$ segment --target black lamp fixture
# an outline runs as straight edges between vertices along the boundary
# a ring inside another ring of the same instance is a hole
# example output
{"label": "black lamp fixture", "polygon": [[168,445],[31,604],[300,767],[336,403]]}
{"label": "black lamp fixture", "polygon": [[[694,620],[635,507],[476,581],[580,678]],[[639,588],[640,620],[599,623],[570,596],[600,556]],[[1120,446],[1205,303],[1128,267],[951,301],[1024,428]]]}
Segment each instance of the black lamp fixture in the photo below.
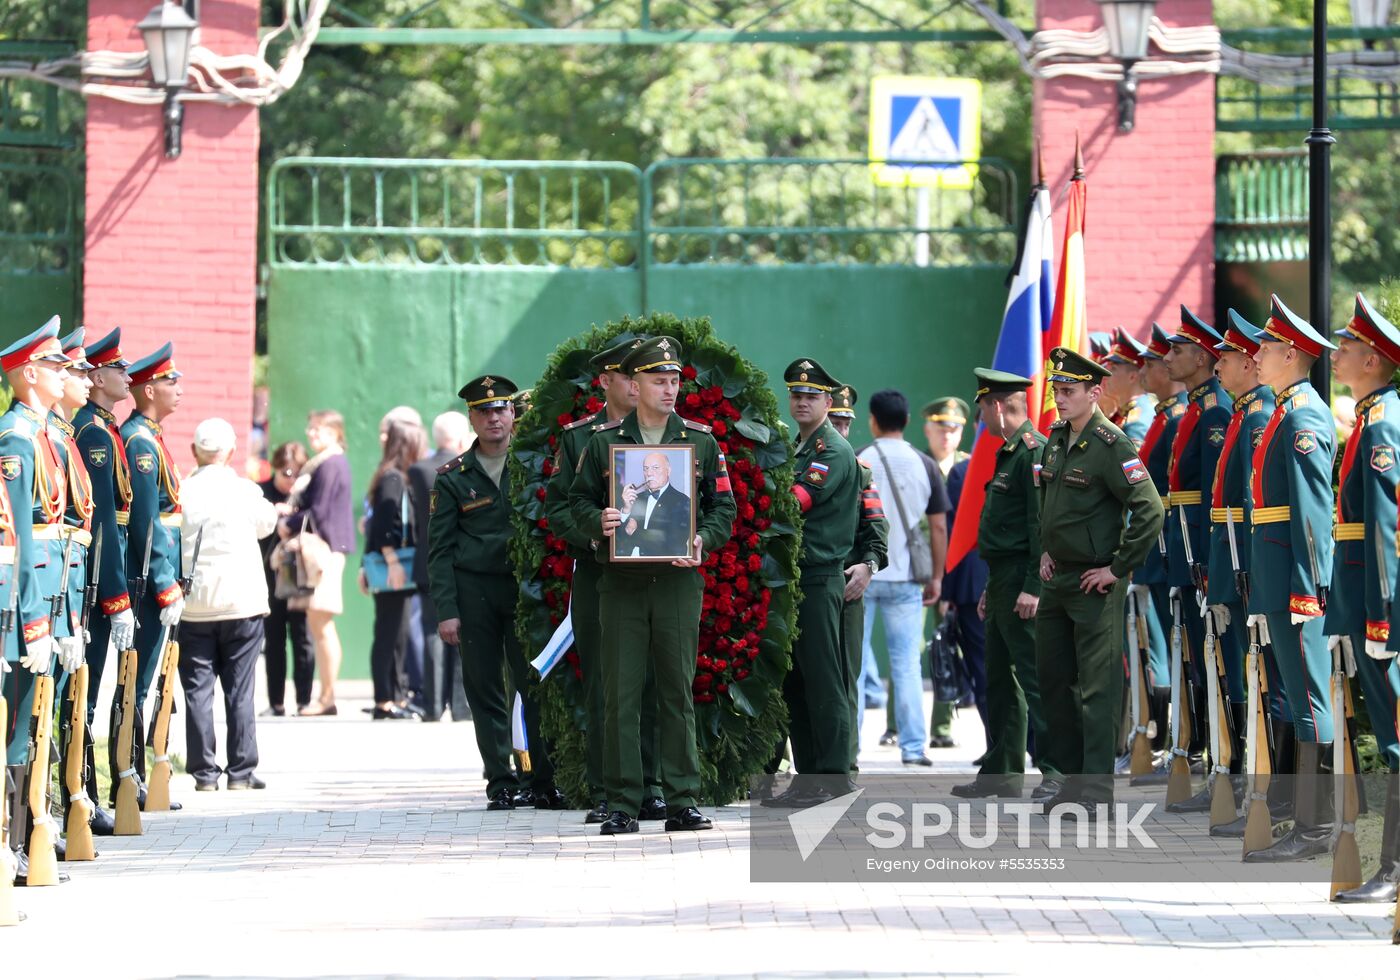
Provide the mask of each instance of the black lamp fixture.
{"label": "black lamp fixture", "polygon": [[180,157],[184,110],[178,95],[185,87],[188,74],[193,35],[199,24],[179,3],[161,2],[154,7],[138,25],[147,49],[153,81],[166,92],[163,114],[166,158],[172,160]]}
{"label": "black lamp fixture", "polygon": [[1148,32],[1155,11],[1155,0],[1098,0],[1108,37],[1111,56],[1120,61],[1124,71],[1123,77],[1117,84],[1119,131],[1126,134],[1134,129],[1137,92],[1137,81],[1132,72],[1135,63],[1147,57],[1149,38]]}

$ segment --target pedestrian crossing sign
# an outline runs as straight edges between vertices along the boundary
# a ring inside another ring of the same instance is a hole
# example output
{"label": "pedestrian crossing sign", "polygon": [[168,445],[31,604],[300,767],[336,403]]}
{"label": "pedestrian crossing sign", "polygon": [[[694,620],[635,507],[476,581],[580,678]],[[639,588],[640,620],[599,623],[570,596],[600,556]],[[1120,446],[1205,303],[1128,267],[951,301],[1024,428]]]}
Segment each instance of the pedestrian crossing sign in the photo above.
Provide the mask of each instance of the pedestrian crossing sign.
{"label": "pedestrian crossing sign", "polygon": [[974,162],[980,158],[980,115],[981,83],[974,79],[903,76],[882,76],[872,78],[869,137],[869,152],[874,180],[878,185],[971,189],[977,168]]}

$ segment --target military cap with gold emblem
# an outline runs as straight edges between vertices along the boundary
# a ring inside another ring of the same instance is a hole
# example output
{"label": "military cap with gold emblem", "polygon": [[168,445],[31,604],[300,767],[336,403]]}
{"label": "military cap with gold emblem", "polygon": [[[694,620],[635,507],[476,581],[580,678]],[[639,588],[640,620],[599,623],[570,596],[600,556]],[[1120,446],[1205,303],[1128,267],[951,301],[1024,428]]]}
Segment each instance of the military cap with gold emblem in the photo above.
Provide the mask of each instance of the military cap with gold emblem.
{"label": "military cap with gold emblem", "polygon": [[44,361],[59,364],[66,364],[68,359],[64,356],[58,336],[60,321],[59,316],[54,316],[38,329],[16,341],[7,348],[0,352],[0,368],[7,372],[13,371],[31,362]]}
{"label": "military cap with gold emblem", "polygon": [[854,419],[854,406],[858,399],[858,394],[854,386],[842,383],[832,393],[832,405],[827,414],[833,417]]}
{"label": "military cap with gold emblem", "polygon": [[1380,355],[1393,363],[1400,363],[1400,331],[1372,306],[1361,293],[1356,293],[1354,315],[1346,326],[1335,332],[1336,336],[1348,337],[1365,343],[1375,349]]}
{"label": "military cap with gold emblem", "polygon": [[1052,383],[1064,383],[1085,382],[1098,385],[1110,372],[1090,358],[1066,347],[1056,347],[1050,351],[1050,366],[1047,379]]}
{"label": "military cap with gold emblem", "polygon": [[841,384],[820,366],[815,360],[808,358],[800,358],[789,365],[784,373],[784,380],[789,391],[794,392],[821,394],[832,394]]}
{"label": "military cap with gold emblem", "polygon": [[1213,361],[1219,358],[1217,347],[1222,338],[1211,325],[1207,324],[1184,304],[1180,304],[1180,326],[1177,333],[1168,338],[1170,343],[1175,344],[1193,343],[1209,354]]}
{"label": "military cap with gold emblem", "polygon": [[70,360],[69,369],[74,370],[85,371],[93,369],[94,365],[87,360],[84,346],[85,336],[85,328],[81,326],[70,334],[60,340],[63,354]]}
{"label": "military cap with gold emblem", "polygon": [[1091,332],[1090,337],[1090,346],[1091,358],[1097,363],[1102,363],[1109,355],[1111,351],[1111,338],[1109,334],[1102,332]]}
{"label": "military cap with gold emblem", "polygon": [[978,367],[973,372],[977,382],[976,397],[979,401],[984,396],[1005,394],[1027,390],[1033,383],[1030,379],[1008,372]]}
{"label": "military cap with gold emblem", "polygon": [[1324,337],[1310,324],[1292,312],[1276,294],[1271,294],[1271,304],[1270,315],[1264,327],[1264,335],[1260,340],[1284,343],[1314,358],[1322,356],[1323,349],[1336,349],[1336,345]]}
{"label": "military cap with gold emblem", "polygon": [[1109,353],[1104,362],[1131,365],[1140,368],[1145,362],[1145,348],[1143,344],[1128,334],[1126,330],[1121,326],[1115,329],[1113,337],[1113,343]]}
{"label": "military cap with gold emblem", "polygon": [[128,370],[132,385],[136,387],[166,379],[177,380],[184,375],[177,369],[173,360],[173,343],[168,342],[151,354],[139,359],[130,366]]}
{"label": "military cap with gold emblem", "polygon": [[682,370],[681,356],[682,350],[680,343],[673,338],[664,335],[646,339],[630,350],[622,360],[620,370],[626,374],[677,372]]}
{"label": "military cap with gold emblem", "polygon": [[512,398],[519,390],[515,384],[504,377],[486,375],[468,382],[459,390],[458,396],[463,399],[469,409],[491,409],[503,407],[512,403]]}
{"label": "military cap with gold emblem", "polygon": [[100,339],[85,347],[87,360],[97,368],[128,368],[131,364],[124,357],[120,348],[121,328],[117,327]]}
{"label": "military cap with gold emblem", "polygon": [[946,396],[932,400],[923,407],[923,420],[950,427],[965,426],[971,414],[969,406],[961,398]]}
{"label": "military cap with gold emblem", "polygon": [[627,354],[641,346],[648,338],[640,335],[614,345],[596,354],[590,359],[589,363],[593,370],[599,373],[609,371],[621,371],[623,361]]}
{"label": "military cap with gold emblem", "polygon": [[1227,326],[1222,340],[1215,348],[1222,353],[1232,351],[1243,353],[1251,357],[1258,353],[1260,342],[1260,330],[1252,324],[1234,309],[1228,309],[1227,314]]}
{"label": "military cap with gold emblem", "polygon": [[1148,360],[1158,360],[1163,359],[1172,346],[1167,334],[1160,324],[1153,322],[1150,336],[1143,353],[1144,358]]}

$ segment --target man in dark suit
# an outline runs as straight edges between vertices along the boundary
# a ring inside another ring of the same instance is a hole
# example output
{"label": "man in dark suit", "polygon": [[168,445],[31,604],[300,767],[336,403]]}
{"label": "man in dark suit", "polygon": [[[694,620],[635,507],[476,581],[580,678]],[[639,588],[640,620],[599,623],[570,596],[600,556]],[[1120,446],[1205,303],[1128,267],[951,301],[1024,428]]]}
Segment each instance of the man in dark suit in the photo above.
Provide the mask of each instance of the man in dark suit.
{"label": "man in dark suit", "polygon": [[654,452],[646,455],[643,461],[644,486],[626,486],[622,492],[623,537],[618,546],[620,553],[634,557],[673,557],[689,554],[692,534],[689,496],[670,485],[670,463],[664,453]]}
{"label": "man in dark suit", "polygon": [[[429,589],[427,567],[428,549],[424,540],[416,550],[412,573],[421,609],[421,627],[424,648],[423,691],[425,721],[438,721],[450,704],[453,721],[465,721],[471,718],[462,682],[460,658],[456,648],[446,648],[437,632],[437,617]],[[460,455],[469,447],[471,431],[469,421],[461,412],[451,411],[438,416],[431,427],[436,452],[411,466],[409,472],[410,498],[413,502],[415,527],[426,529],[428,525],[430,493],[435,481],[438,467]]]}

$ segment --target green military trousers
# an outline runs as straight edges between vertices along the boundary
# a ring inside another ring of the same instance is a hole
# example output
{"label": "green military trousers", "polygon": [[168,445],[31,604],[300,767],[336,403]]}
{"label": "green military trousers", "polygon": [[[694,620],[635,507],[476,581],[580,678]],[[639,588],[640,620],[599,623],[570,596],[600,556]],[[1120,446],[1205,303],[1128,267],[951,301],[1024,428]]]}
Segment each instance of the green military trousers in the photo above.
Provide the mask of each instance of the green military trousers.
{"label": "green military trousers", "polygon": [[704,581],[698,571],[667,568],[649,572],[634,568],[606,568],[598,582],[604,707],[603,774],[604,788],[610,809],[636,817],[643,801],[642,715],[648,665],[655,677],[657,776],[671,815],[696,804],[700,789],[700,765],[696,742],[693,692]]}
{"label": "green military trousers", "polygon": [[850,660],[841,643],[844,573],[839,568],[832,571],[805,572],[801,579],[802,599],[798,607],[797,636],[792,647],[793,667],[784,681],[783,692],[790,714],[790,734],[796,771],[802,774],[848,774],[852,763],[851,752],[852,699],[856,684]]}
{"label": "green military trousers", "polygon": [[863,713],[863,696],[859,690],[859,678],[863,653],[864,607],[863,597],[843,604],[841,626],[841,643],[848,673],[848,689],[847,694],[851,708],[850,773],[858,772],[857,762]]}
{"label": "green military trousers", "polygon": [[1025,579],[1025,561],[1000,561],[988,561],[989,576],[986,591],[986,647],[988,746],[979,774],[984,777],[1009,776],[1007,783],[1014,792],[1020,792],[1020,777],[1024,774],[1028,723],[1033,725],[1041,773],[1048,778],[1062,778],[1043,749],[1051,738],[1044,720],[1036,658],[1036,620],[1022,618],[1015,613],[1015,605]]}
{"label": "green military trousers", "polygon": [[1123,671],[1120,647],[1123,637],[1121,612],[1128,582],[1121,580],[1107,593],[1084,593],[1079,578],[1091,566],[1060,562],[1051,580],[1043,585],[1035,627],[1036,659],[1046,743],[1036,749],[1042,766],[1064,775],[1066,795],[1085,803],[1112,803],[1112,777],[1118,752]]}
{"label": "green military trousers", "polygon": [[[585,740],[585,775],[591,802],[596,803],[606,799],[604,772],[604,741],[605,719],[601,624],[598,585],[603,566],[591,558],[576,559],[571,588],[571,622],[583,677],[586,725]],[[654,672],[648,664],[642,698],[641,719],[641,753],[645,795],[650,797],[663,795],[656,772],[656,704]]]}
{"label": "green military trousers", "polygon": [[456,573],[460,626],[460,649],[465,693],[472,713],[478,747],[483,759],[488,797],[503,789],[514,791],[521,785],[511,767],[512,744],[511,717],[515,692],[522,695],[531,766],[529,784],[538,791],[553,787],[553,770],[545,740],[540,733],[538,701],[527,693],[528,662],[515,632],[517,587],[513,576],[472,573],[458,569]]}

